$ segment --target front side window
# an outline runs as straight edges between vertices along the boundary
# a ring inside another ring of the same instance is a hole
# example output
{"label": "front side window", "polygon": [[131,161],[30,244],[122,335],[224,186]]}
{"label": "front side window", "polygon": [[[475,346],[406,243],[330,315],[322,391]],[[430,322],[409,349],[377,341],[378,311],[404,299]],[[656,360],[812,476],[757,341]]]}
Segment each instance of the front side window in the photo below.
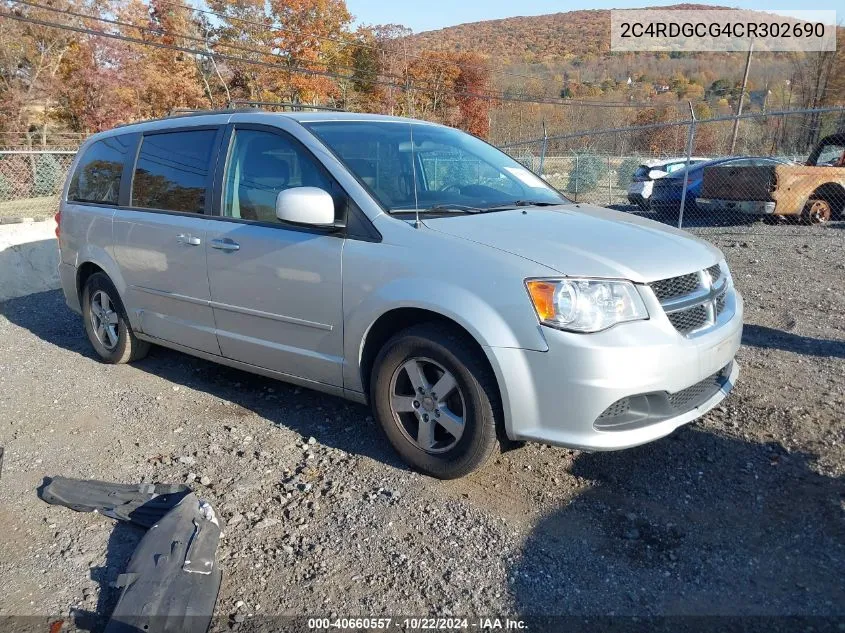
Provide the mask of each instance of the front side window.
{"label": "front side window", "polygon": [[424,124],[388,121],[317,121],[303,124],[331,149],[334,153],[385,208],[394,213],[413,210],[471,209],[475,211],[504,207],[515,204],[562,204],[569,202],[540,178],[503,152],[472,136],[451,128]]}
{"label": "front side window", "polygon": [[261,130],[236,129],[233,138],[226,171],[224,192],[223,215],[227,217],[266,222],[276,222],[275,204],[278,192],[295,187],[316,187],[331,193],[332,189],[331,183],[311,156],[297,143],[285,136]]}
{"label": "front side window", "polygon": [[68,200],[76,202],[117,204],[124,164],[129,151],[134,145],[134,136],[128,134],[107,138],[93,143],[86,151],[75,171],[68,189]]}
{"label": "front side window", "polygon": [[144,208],[196,213],[203,213],[210,180],[210,167],[217,131],[207,129],[160,133],[143,137],[133,179],[131,206]]}

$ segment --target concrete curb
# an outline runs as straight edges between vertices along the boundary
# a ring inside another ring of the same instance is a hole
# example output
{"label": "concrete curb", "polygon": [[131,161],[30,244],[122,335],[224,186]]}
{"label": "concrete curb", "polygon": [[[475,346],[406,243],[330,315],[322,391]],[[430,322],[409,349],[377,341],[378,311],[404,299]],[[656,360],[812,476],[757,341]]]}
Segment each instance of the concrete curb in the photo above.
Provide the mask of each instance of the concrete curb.
{"label": "concrete curb", "polygon": [[34,293],[60,288],[58,272],[59,254],[55,231],[56,223],[53,219],[39,222],[28,222],[12,224],[0,224],[0,302]]}

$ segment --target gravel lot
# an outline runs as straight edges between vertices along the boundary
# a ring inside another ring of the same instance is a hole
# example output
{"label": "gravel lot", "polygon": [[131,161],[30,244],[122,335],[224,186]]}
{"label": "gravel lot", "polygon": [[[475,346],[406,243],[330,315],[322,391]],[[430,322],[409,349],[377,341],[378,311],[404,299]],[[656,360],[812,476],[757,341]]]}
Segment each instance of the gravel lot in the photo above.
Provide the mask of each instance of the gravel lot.
{"label": "gravel lot", "polygon": [[599,615],[622,614],[845,615],[845,292],[845,231],[833,228],[800,236],[727,235],[710,238],[725,251],[747,303],[745,343],[739,356],[743,374],[733,396],[705,418],[652,445],[617,453],[591,454],[536,445],[503,454],[485,470],[461,481],[439,482],[407,470],[386,445],[367,408],[158,348],[135,366],[107,366],[94,359],[79,318],[66,309],[60,292],[41,293],[0,304],[0,444],[6,448],[0,499],[0,615],[108,615],[117,596],[109,585],[124,568],[141,532],[99,516],[46,505],[34,493],[45,474],[127,481],[191,482],[224,516],[228,526],[218,555],[225,574],[217,608],[223,623],[265,614],[354,615]]}

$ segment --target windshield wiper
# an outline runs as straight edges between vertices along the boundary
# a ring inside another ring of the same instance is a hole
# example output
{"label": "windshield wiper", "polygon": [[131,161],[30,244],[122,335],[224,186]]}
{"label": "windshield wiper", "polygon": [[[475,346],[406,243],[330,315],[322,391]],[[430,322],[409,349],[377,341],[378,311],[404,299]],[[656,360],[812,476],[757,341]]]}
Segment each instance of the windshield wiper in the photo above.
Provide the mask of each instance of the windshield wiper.
{"label": "windshield wiper", "polygon": [[[430,207],[418,209],[420,214],[431,213],[451,213],[455,212],[464,213],[477,213],[486,211],[486,208],[477,207],[459,204],[441,204]],[[400,209],[392,209],[390,213],[414,213],[418,210],[411,208],[404,208]]]}
{"label": "windshield wiper", "polygon": [[529,200],[518,200],[508,203],[484,208],[482,212],[500,211],[513,209],[521,207],[536,207],[557,206],[566,203],[562,202],[534,201]]}

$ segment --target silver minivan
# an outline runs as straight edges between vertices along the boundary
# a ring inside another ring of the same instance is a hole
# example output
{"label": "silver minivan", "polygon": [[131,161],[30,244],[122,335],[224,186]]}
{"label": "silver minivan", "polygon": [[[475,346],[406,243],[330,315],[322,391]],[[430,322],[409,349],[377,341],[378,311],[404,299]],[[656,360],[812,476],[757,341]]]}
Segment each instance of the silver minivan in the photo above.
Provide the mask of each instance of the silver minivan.
{"label": "silver minivan", "polygon": [[742,302],[720,250],[683,232],[638,217],[571,202],[513,159],[473,136],[440,125],[394,117],[339,113],[267,113],[255,111],[193,114],[125,126],[92,136],[79,150],[63,193],[59,216],[60,274],[67,304],[82,315],[90,342],[105,362],[120,363],[141,359],[152,343],[370,405],[390,442],[409,465],[440,479],[463,476],[484,464],[499,447],[528,440],[591,451],[621,449],[655,440],[702,415],[726,397],[739,374],[735,358],[742,332]]}

